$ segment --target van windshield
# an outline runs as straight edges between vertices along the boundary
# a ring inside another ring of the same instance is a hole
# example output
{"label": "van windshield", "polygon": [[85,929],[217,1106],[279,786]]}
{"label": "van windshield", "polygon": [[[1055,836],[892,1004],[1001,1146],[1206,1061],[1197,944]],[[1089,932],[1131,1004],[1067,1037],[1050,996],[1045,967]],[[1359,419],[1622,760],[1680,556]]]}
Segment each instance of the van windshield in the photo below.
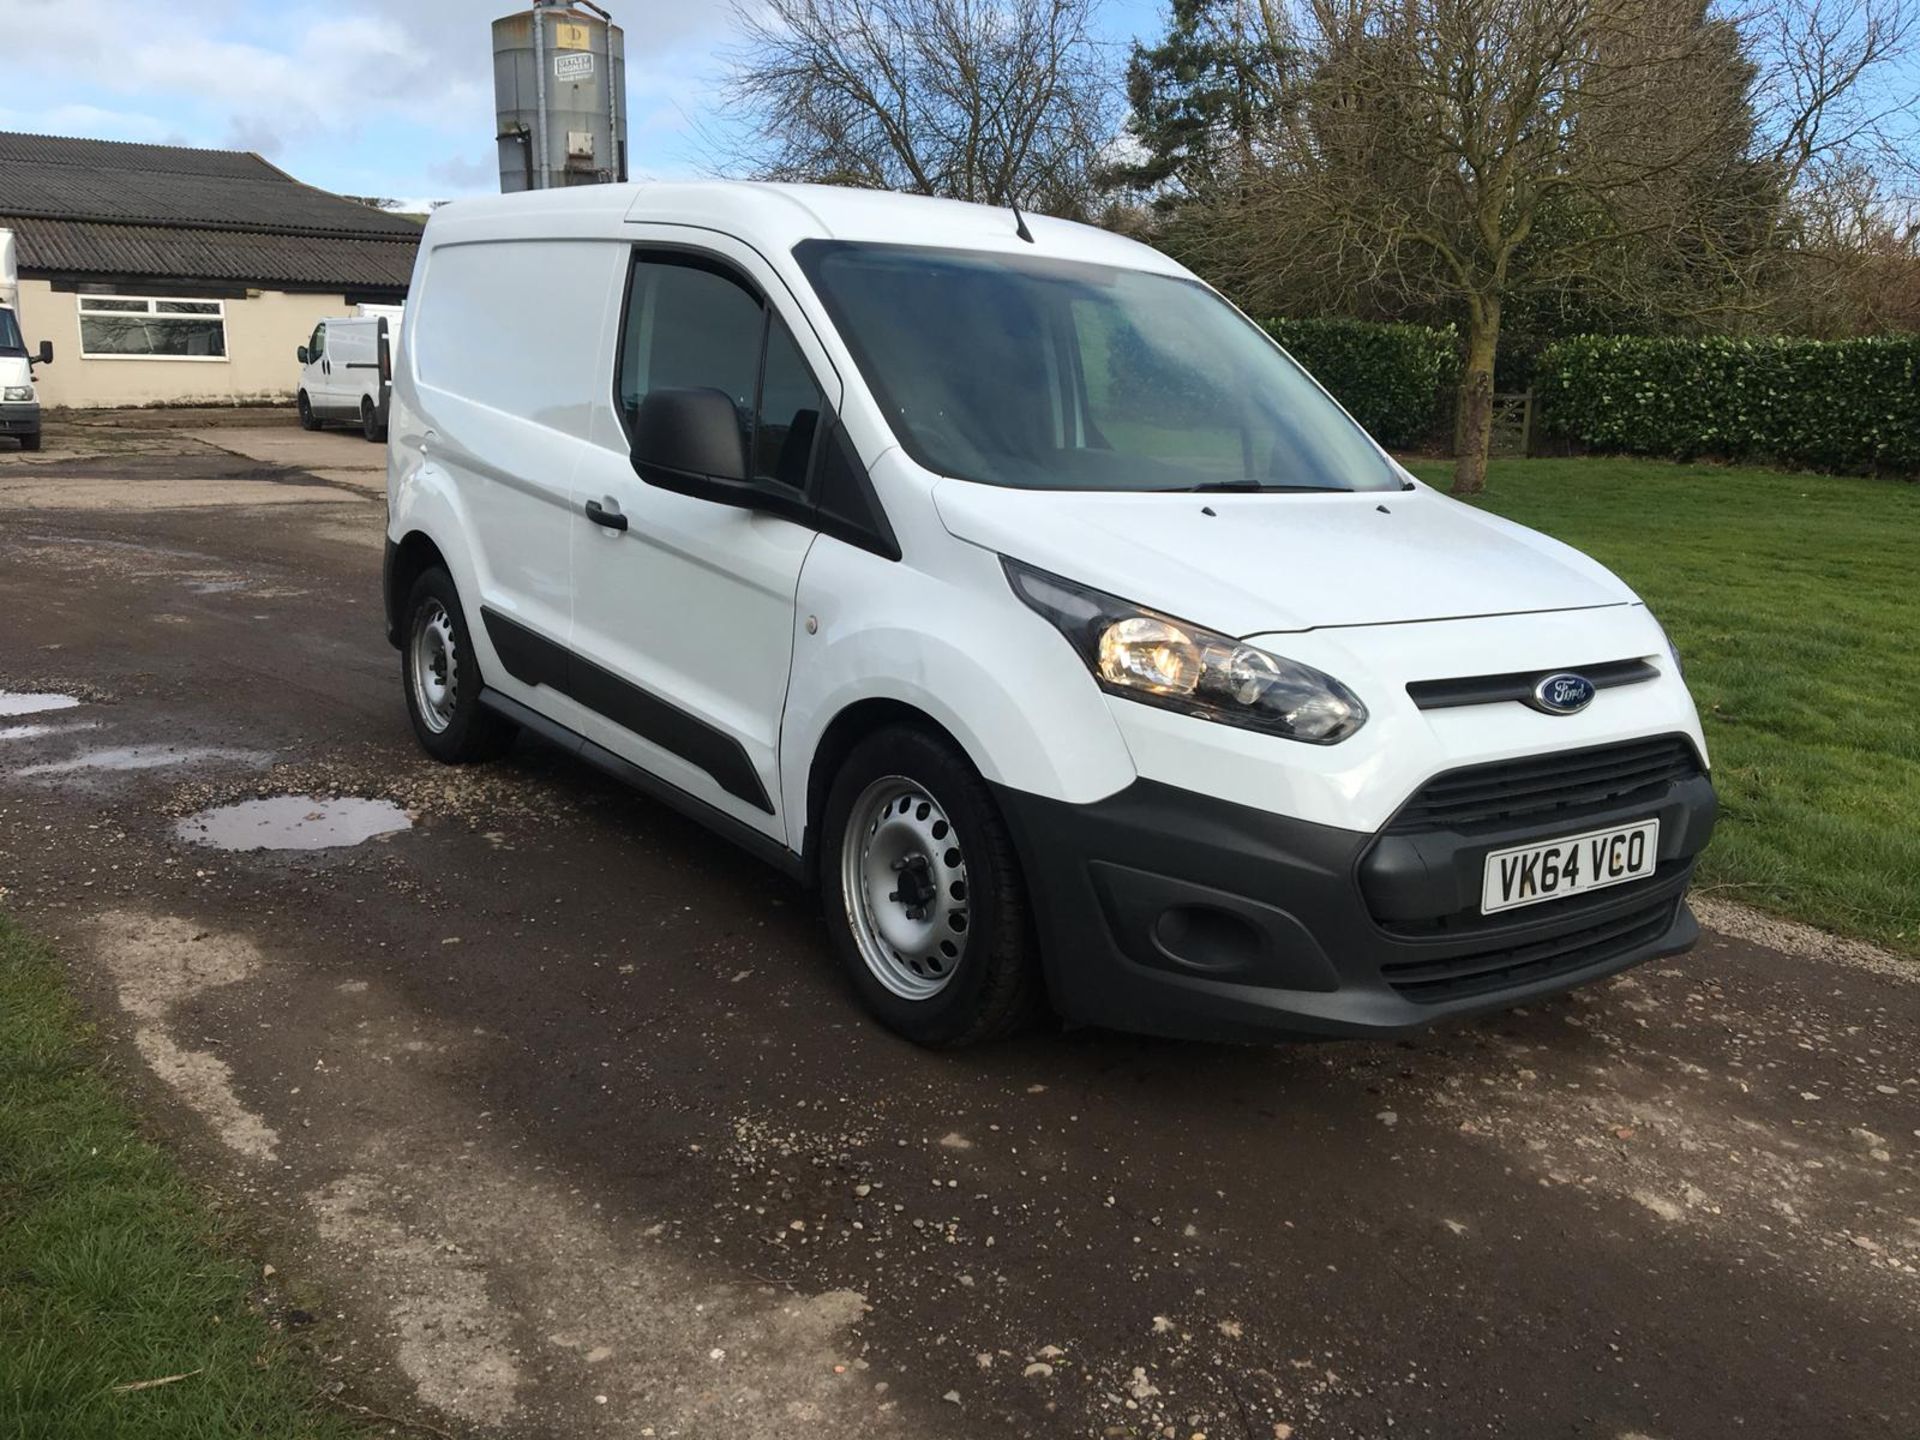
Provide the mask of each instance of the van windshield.
{"label": "van windshield", "polygon": [[25,348],[15,316],[11,310],[0,307],[0,353],[25,354]]}
{"label": "van windshield", "polygon": [[1030,256],[809,240],[795,252],[905,449],[925,468],[957,478],[1026,489],[1106,491],[1372,491],[1400,489],[1398,473],[1366,436],[1267,336],[1203,285],[1173,276]]}

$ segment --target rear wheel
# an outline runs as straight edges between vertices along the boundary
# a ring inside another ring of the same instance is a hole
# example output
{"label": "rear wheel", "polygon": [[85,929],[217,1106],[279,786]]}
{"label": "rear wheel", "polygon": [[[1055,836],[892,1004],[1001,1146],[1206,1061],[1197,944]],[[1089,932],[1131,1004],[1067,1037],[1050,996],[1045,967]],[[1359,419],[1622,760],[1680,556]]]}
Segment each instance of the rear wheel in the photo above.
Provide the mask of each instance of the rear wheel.
{"label": "rear wheel", "polygon": [[821,865],[829,932],[855,987],[870,1010],[891,1029],[923,1045],[955,1048],[1007,1035],[1030,1021],[1040,1010],[1041,991],[1024,884],[1009,835],[987,788],[966,758],[944,739],[914,728],[889,728],[865,739],[851,754],[833,783],[826,807]]}
{"label": "rear wheel", "polygon": [[362,397],[360,420],[363,437],[370,442],[384,441],[385,433],[380,423],[378,411],[371,399]]}
{"label": "rear wheel", "polygon": [[401,667],[410,718],[419,743],[430,756],[444,763],[471,763],[496,757],[511,743],[516,727],[478,704],[483,681],[460,603],[449,573],[438,565],[422,574],[412,585],[405,607]]}
{"label": "rear wheel", "polygon": [[309,395],[303,389],[297,395],[297,407],[300,426],[303,430],[314,431],[321,428],[321,423],[313,410]]}

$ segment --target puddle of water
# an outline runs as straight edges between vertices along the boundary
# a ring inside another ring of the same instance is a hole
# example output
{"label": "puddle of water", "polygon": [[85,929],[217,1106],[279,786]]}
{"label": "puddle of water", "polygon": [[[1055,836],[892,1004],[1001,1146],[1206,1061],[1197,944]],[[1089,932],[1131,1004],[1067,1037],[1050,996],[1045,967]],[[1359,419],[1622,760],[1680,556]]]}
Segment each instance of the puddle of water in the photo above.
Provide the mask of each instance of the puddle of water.
{"label": "puddle of water", "polygon": [[258,766],[266,764],[272,756],[265,752],[213,747],[178,748],[157,745],[94,749],[62,760],[23,767],[16,773],[24,777],[70,774],[86,771],[128,772],[198,764],[214,761],[237,762]]}
{"label": "puddle of water", "polygon": [[187,588],[196,594],[209,595],[237,592],[246,589],[247,581],[238,579],[207,579],[187,582]]}
{"label": "puddle of water", "polygon": [[312,796],[291,795],[250,800],[203,811],[176,822],[176,835],[186,841],[231,851],[270,850],[314,850],[357,845],[372,838],[409,829],[413,822],[407,811],[390,801],[347,797],[325,799]]}
{"label": "puddle of water", "polygon": [[0,716],[16,716],[77,707],[82,702],[71,696],[49,693],[21,693],[0,691]]}
{"label": "puddle of water", "polygon": [[29,740],[55,734],[64,735],[99,729],[99,724],[82,723],[73,725],[33,724],[0,727],[0,742],[15,740]]}

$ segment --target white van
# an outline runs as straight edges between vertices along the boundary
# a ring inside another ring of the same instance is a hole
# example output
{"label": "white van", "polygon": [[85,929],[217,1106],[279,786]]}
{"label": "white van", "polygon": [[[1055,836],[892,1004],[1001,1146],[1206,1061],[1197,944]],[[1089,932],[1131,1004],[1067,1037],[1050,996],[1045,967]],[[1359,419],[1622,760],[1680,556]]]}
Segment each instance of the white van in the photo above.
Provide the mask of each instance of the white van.
{"label": "white van", "polygon": [[301,427],[316,431],[329,419],[357,423],[367,441],[386,439],[391,399],[392,351],[401,330],[400,318],[386,313],[366,316],[326,319],[317,323],[307,343],[297,348],[297,357],[301,370],[296,397]]}
{"label": "white van", "polygon": [[917,1041],[950,1046],[1003,1033],[1045,1009],[1073,1022],[1208,1037],[1384,1035],[1537,997],[1691,946],[1698,933],[1683,896],[1716,814],[1701,729],[1674,650],[1631,590],[1583,554],[1417,484],[1258,328],[1169,258],[1110,233],[1006,210],[836,188],[702,183],[593,187],[464,201],[438,211],[424,232],[395,379],[385,600],[413,726],[424,749],[445,762],[480,760],[527,730],[662,798],[821,890],[833,946],[878,1018]]}
{"label": "white van", "polygon": [[40,450],[43,423],[31,367],[53,363],[52,342],[41,340],[36,353],[28,352],[18,314],[18,283],[15,242],[12,231],[0,229],[0,436],[13,436],[24,451]]}

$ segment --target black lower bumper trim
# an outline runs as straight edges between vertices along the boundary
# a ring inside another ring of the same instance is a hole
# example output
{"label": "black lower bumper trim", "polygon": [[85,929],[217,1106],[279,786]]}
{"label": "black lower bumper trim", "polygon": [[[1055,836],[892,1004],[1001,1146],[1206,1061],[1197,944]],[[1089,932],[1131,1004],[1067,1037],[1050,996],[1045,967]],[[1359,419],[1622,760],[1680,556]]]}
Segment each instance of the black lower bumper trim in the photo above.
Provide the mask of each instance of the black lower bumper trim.
{"label": "black lower bumper trim", "polygon": [[[1375,835],[1303,822],[1152,782],[1141,781],[1093,805],[1074,805],[995,787],[1028,876],[1050,992],[1057,1009],[1071,1021],[1149,1033],[1214,1039],[1390,1035],[1550,994],[1693,945],[1699,928],[1683,902],[1695,856],[1711,831],[1715,808],[1710,785],[1689,783],[1652,804],[1663,819],[1661,869],[1647,880],[1488,917],[1459,918],[1460,879],[1513,839],[1505,832],[1425,839],[1435,864],[1426,898],[1432,925],[1419,925],[1411,882],[1398,888],[1394,929],[1370,905],[1364,861],[1376,850]],[[1600,828],[1615,817],[1588,817],[1582,828]],[[1638,801],[1622,823],[1650,812]]]}

